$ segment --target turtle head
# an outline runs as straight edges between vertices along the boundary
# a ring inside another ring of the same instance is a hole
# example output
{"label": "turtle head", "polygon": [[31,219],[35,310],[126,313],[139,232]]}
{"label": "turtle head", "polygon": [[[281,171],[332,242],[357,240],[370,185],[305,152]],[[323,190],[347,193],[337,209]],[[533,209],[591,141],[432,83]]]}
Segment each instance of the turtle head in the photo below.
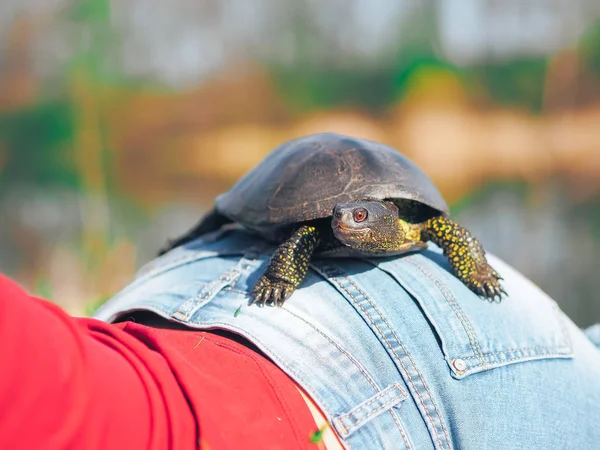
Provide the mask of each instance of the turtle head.
{"label": "turtle head", "polygon": [[335,237],[345,245],[366,255],[379,255],[396,254],[424,247],[425,243],[421,239],[420,233],[421,227],[399,219],[399,212],[397,206],[391,202],[374,200],[363,200],[354,202],[339,204],[334,208],[332,220],[332,227]]}

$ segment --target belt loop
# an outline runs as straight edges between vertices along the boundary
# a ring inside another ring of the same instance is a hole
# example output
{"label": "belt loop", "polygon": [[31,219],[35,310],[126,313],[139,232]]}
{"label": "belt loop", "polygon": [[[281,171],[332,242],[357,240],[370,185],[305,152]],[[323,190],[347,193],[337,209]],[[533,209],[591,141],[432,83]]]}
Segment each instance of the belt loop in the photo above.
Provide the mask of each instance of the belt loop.
{"label": "belt loop", "polygon": [[189,316],[208,303],[222,290],[228,287],[232,287],[238,282],[241,277],[249,272],[257,266],[257,255],[252,247],[245,252],[243,257],[239,260],[237,264],[206,285],[199,294],[186,300],[172,315],[173,318],[183,321],[187,320]]}

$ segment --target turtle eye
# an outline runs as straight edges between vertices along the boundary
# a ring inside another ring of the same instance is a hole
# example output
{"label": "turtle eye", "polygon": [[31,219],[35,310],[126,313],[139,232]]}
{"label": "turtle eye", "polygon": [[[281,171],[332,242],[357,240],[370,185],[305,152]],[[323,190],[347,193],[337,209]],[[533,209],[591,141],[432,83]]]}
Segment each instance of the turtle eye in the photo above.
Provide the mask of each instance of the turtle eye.
{"label": "turtle eye", "polygon": [[368,217],[368,213],[366,209],[362,208],[358,208],[353,211],[353,218],[355,222],[363,222]]}

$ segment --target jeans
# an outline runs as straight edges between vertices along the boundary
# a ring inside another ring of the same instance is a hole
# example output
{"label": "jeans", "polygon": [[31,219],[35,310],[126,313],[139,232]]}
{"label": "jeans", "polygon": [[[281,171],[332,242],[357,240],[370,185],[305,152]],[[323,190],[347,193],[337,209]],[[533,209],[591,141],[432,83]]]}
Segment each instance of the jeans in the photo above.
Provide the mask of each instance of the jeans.
{"label": "jeans", "polygon": [[564,315],[553,300],[514,269],[488,253],[490,263],[502,275],[508,296],[499,304],[481,300],[452,275],[440,249],[431,244],[427,250],[392,258],[315,258],[305,282],[281,308],[248,306],[249,292],[266,267],[275,247],[240,229],[221,230],[176,249],[144,267],[133,282],[104,305],[95,317],[112,322],[134,311],[152,311],[170,321],[199,329],[225,329],[243,336],[257,346],[312,396],[347,449],[591,449],[600,447],[600,350],[589,340],[600,333],[591,329],[589,338]]}

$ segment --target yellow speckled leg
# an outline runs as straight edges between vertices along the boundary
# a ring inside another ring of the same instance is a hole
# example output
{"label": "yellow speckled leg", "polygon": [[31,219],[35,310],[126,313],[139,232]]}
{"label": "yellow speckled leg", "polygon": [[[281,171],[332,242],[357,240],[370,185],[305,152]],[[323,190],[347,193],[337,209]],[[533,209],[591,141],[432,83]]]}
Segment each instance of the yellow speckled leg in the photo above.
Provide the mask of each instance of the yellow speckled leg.
{"label": "yellow speckled leg", "polygon": [[266,271],[253,288],[252,294],[253,298],[250,304],[256,303],[263,305],[270,303],[277,306],[282,306],[304,279],[308,271],[310,259],[320,240],[319,232],[315,226],[302,226],[295,231],[287,241],[280,245],[273,255]]}
{"label": "yellow speckled leg", "polygon": [[473,237],[469,231],[446,217],[438,216],[427,221],[425,230],[422,235],[425,240],[430,240],[442,248],[445,255],[448,259],[453,271],[458,278],[475,293],[491,301],[496,300],[500,302],[502,295],[506,293],[500,283],[501,277],[488,263],[485,256],[485,251],[477,239]]}

